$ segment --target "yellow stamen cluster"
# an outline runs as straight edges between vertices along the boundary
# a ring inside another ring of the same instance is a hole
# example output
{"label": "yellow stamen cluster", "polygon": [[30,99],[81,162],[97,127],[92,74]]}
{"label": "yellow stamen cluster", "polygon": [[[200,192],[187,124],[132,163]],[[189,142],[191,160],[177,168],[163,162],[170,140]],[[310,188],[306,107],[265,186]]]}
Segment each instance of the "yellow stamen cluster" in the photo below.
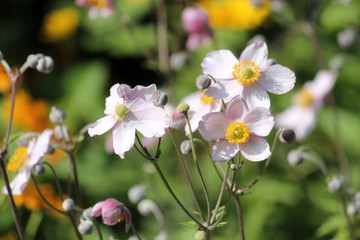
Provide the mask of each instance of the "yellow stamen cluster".
{"label": "yellow stamen cluster", "polygon": [[118,104],[115,108],[115,112],[117,116],[117,120],[120,121],[125,118],[126,114],[129,112],[129,108],[125,107],[127,106],[123,104]]}
{"label": "yellow stamen cluster", "polygon": [[118,219],[118,222],[122,222],[120,221],[124,220],[125,216],[123,211],[122,211]]}
{"label": "yellow stamen cluster", "polygon": [[209,96],[204,96],[205,93],[207,89],[206,89],[202,91],[201,94],[200,99],[202,103],[207,104],[211,104],[215,102],[216,101],[213,97]]}
{"label": "yellow stamen cluster", "polygon": [[226,138],[224,139],[227,139],[229,143],[238,144],[242,143],[246,143],[248,140],[250,135],[250,131],[249,131],[247,126],[242,122],[230,122],[228,128],[226,128]]}
{"label": "yellow stamen cluster", "polygon": [[13,172],[15,172],[22,166],[28,155],[27,148],[21,146],[17,148],[14,153],[11,157],[7,165],[7,170]]}
{"label": "yellow stamen cluster", "polygon": [[312,95],[306,88],[302,88],[296,93],[294,101],[296,106],[307,107],[313,104],[314,100],[313,96]]}
{"label": "yellow stamen cluster", "polygon": [[245,59],[244,59],[237,63],[233,66],[234,70],[232,73],[233,77],[242,85],[246,85],[247,86],[254,83],[261,75],[260,71],[260,67],[250,60],[249,62]]}

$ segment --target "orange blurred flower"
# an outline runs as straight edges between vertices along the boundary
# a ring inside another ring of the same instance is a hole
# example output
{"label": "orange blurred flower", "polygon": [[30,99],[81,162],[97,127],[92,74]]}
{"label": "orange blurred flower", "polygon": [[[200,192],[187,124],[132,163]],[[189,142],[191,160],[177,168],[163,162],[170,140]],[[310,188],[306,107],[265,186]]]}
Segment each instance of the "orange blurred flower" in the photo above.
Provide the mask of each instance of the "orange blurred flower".
{"label": "orange blurred flower", "polygon": [[10,91],[12,86],[12,84],[10,78],[4,68],[2,64],[0,64],[0,93],[6,93]]}
{"label": "orange blurred flower", "polygon": [[18,238],[17,239],[17,234],[15,232],[11,231],[12,232],[9,232],[1,236],[0,235],[0,240],[17,240]]}

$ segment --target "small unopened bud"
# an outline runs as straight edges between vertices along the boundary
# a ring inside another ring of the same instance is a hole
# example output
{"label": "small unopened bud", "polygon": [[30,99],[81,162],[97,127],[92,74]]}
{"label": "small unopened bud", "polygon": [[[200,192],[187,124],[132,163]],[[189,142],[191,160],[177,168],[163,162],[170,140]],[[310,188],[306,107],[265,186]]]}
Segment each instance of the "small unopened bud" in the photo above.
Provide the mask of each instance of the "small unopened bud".
{"label": "small unopened bud", "polygon": [[205,238],[205,232],[203,231],[197,231],[195,234],[194,239],[197,240],[204,240]]}
{"label": "small unopened bud", "polygon": [[67,143],[70,139],[70,135],[69,130],[67,126],[63,126],[57,125],[54,129],[54,134],[57,139],[67,141]]}
{"label": "small unopened bud", "polygon": [[290,144],[294,143],[294,142],[296,138],[295,132],[293,130],[289,129],[285,129],[284,132],[283,130],[279,137],[280,142],[284,143],[285,144]]}
{"label": "small unopened bud", "polygon": [[196,79],[196,85],[198,89],[202,90],[206,89],[211,86],[212,82],[212,80],[210,76],[208,75],[199,75]]}
{"label": "small unopened bud", "polygon": [[43,164],[40,163],[35,165],[32,168],[32,173],[37,176],[39,176],[45,173],[45,166],[44,168]]}
{"label": "small unopened bud", "polygon": [[65,211],[71,211],[74,207],[75,203],[74,203],[73,199],[69,198],[67,199],[66,199],[62,202],[62,206]]}
{"label": "small unopened bud", "polygon": [[49,145],[47,150],[46,154],[50,154],[50,155],[55,153],[55,148],[53,146]]}
{"label": "small unopened bud", "polygon": [[154,105],[159,106],[161,107],[166,105],[168,101],[168,95],[165,93],[159,90],[157,90],[153,93],[152,98],[152,100],[154,104]]}
{"label": "small unopened bud", "polygon": [[181,113],[185,114],[189,111],[190,107],[188,104],[184,103],[180,103],[177,107],[177,111],[180,113]]}
{"label": "small unopened bud", "polygon": [[26,62],[28,66],[32,68],[36,68],[36,67],[38,63],[39,58],[41,58],[45,56],[42,54],[31,54],[29,55],[28,56]]}
{"label": "small unopened bud", "polygon": [[91,220],[93,219],[92,212],[92,207],[90,207],[86,209],[82,212],[82,218],[85,220]]}
{"label": "small unopened bud", "polygon": [[63,122],[65,120],[66,116],[66,111],[63,109],[58,107],[54,107],[54,105],[51,109],[49,116],[51,122],[56,123],[58,124]]}
{"label": "small unopened bud", "polygon": [[191,142],[189,140],[185,140],[181,143],[180,147],[182,154],[186,155],[192,152]]}
{"label": "small unopened bud", "polygon": [[94,226],[93,222],[89,220],[85,220],[81,222],[78,227],[78,230],[81,235],[88,235],[92,233]]}
{"label": "small unopened bud", "polygon": [[302,163],[304,159],[301,153],[297,150],[291,150],[288,154],[287,159],[290,166],[294,167]]}
{"label": "small unopened bud", "polygon": [[346,211],[348,215],[353,216],[355,216],[359,211],[359,209],[354,202],[350,202],[347,207]]}
{"label": "small unopened bud", "polygon": [[53,70],[54,66],[54,63],[52,58],[48,56],[44,56],[44,57],[39,58],[37,63],[36,68],[39,72],[44,73],[49,73]]}
{"label": "small unopened bud", "polygon": [[333,193],[337,192],[341,190],[344,184],[344,179],[342,175],[336,175],[329,181],[328,186],[328,190],[332,193]]}
{"label": "small unopened bud", "polygon": [[267,60],[266,63],[267,66],[270,66],[278,64],[276,60],[271,58]]}
{"label": "small unopened bud", "polygon": [[236,170],[236,164],[231,164],[230,167],[230,169],[235,170]]}
{"label": "small unopened bud", "polygon": [[159,210],[157,206],[154,202],[148,199],[144,199],[139,202],[137,207],[140,214],[144,216],[150,214],[151,212],[155,212],[159,211]]}
{"label": "small unopened bud", "polygon": [[128,197],[130,201],[134,204],[138,203],[140,200],[144,199],[145,195],[145,192],[146,186],[142,185],[136,185],[132,187],[131,187],[129,191],[128,192]]}

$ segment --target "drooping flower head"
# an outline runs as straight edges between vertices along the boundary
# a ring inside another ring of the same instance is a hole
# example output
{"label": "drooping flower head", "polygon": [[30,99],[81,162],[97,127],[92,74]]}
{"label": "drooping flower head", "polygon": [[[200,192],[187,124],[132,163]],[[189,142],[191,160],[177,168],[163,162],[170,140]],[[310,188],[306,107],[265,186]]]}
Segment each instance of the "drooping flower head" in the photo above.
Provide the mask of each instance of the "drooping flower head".
{"label": "drooping flower head", "polygon": [[89,8],[89,18],[94,19],[98,17],[107,17],[111,16],[114,10],[114,7],[113,0],[76,0],[76,4],[79,6],[84,6]]}
{"label": "drooping flower head", "polygon": [[206,141],[216,140],[212,150],[212,157],[213,161],[227,161],[234,157],[239,151],[247,159],[251,161],[261,161],[267,159],[271,154],[268,142],[263,138],[269,134],[274,125],[274,119],[269,110],[265,108],[255,107],[250,110],[244,100],[239,97],[236,97],[230,101],[226,108],[225,113],[219,112],[214,112],[206,114],[200,122],[199,125],[199,132]]}
{"label": "drooping flower head", "polygon": [[[41,163],[43,159],[49,148],[50,139],[53,132],[51,129],[46,129],[36,138],[31,139],[27,147],[18,147],[15,151],[14,155],[10,159],[7,165],[7,171],[18,172],[14,179],[11,181],[10,185],[13,195],[21,195],[27,184],[31,176],[32,169],[36,164]],[[6,194],[8,193],[5,187],[3,189],[3,193]]]}
{"label": "drooping flower head", "polygon": [[134,146],[135,138],[135,131],[138,130],[143,136],[148,138],[155,137],[162,137],[165,133],[166,128],[168,128],[170,124],[170,120],[163,108],[154,105],[152,101],[152,95],[156,90],[156,86],[153,84],[147,87],[141,86],[137,86],[133,89],[125,84],[115,84],[110,90],[110,96],[106,98],[105,117],[101,118],[95,122],[94,127],[88,129],[89,136],[101,135],[111,129],[112,129],[114,152],[124,159],[125,152],[129,151]]}
{"label": "drooping flower head", "polygon": [[294,87],[295,79],[295,74],[290,69],[278,64],[267,66],[268,50],[265,42],[260,41],[252,44],[246,47],[238,59],[228,50],[219,50],[208,53],[201,64],[204,74],[210,74],[218,81],[206,91],[205,96],[211,96],[215,99],[222,99],[227,103],[234,97],[239,95],[245,100],[249,107],[255,106],[269,108],[270,106],[270,100],[266,91],[276,94],[283,94],[289,91]]}
{"label": "drooping flower head", "polygon": [[322,70],[318,72],[313,81],[310,81],[304,84],[302,88],[296,92],[293,98],[293,105],[283,112],[276,116],[276,125],[279,127],[283,127],[292,129],[296,134],[297,140],[301,141],[313,130],[316,125],[318,110],[323,106],[324,98],[332,89],[336,81],[337,73],[333,71]]}
{"label": "drooping flower head", "polygon": [[119,202],[116,199],[110,198],[103,201],[96,203],[92,209],[91,216],[96,217],[102,216],[103,223],[111,226],[123,220],[125,220],[125,226],[126,232],[128,232],[131,224],[131,214],[128,208],[126,208],[124,204]]}
{"label": "drooping flower head", "polygon": [[189,33],[189,36],[186,43],[186,48],[190,50],[195,50],[198,46],[210,44],[213,38],[213,32],[209,25],[208,17],[205,11],[199,7],[188,7],[183,10],[182,17],[182,21],[184,29]]}

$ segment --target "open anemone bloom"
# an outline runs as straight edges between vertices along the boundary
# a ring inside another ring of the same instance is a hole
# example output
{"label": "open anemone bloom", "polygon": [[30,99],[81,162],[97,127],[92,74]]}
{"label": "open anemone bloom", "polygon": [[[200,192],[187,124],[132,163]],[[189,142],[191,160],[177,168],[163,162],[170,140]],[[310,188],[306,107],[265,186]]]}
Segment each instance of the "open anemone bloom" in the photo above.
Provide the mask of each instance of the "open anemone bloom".
{"label": "open anemone bloom", "polygon": [[295,132],[297,140],[301,141],[315,128],[317,120],[317,115],[319,110],[323,105],[324,101],[324,97],[331,91],[335,83],[338,74],[334,71],[320,70],[316,75],[313,81],[310,81],[304,84],[304,85],[301,89],[297,91],[293,98],[293,105],[283,112],[276,116],[276,125],[279,127],[290,128]]}
{"label": "open anemone bloom", "polygon": [[112,0],[76,0],[76,4],[79,6],[85,6],[89,8],[89,18],[94,19],[98,17],[107,17],[111,16],[114,10],[114,5]]}
{"label": "open anemone bloom", "polygon": [[[11,190],[13,195],[21,195],[26,187],[31,175],[32,168],[37,164],[42,162],[44,157],[48,150],[51,137],[54,132],[50,129],[46,129],[36,138],[30,140],[27,148],[25,147],[18,147],[15,151],[14,155],[10,159],[7,165],[7,171],[18,172],[14,179],[10,183]],[[3,193],[8,195],[7,189],[3,186]]]}
{"label": "open anemone bloom", "polygon": [[131,214],[128,208],[126,208],[124,204],[119,202],[116,199],[110,198],[103,201],[96,203],[92,209],[91,216],[96,217],[102,216],[102,219],[104,224],[112,226],[123,220],[125,220],[125,226],[126,232],[128,232],[131,225]]}
{"label": "open anemone bloom", "polygon": [[208,17],[206,12],[199,7],[191,7],[185,8],[182,14],[182,21],[185,31],[189,33],[189,36],[186,43],[186,48],[190,50],[194,50],[201,45],[206,45],[210,44],[213,38],[213,32],[209,25]]}
{"label": "open anemone bloom", "polygon": [[249,110],[247,104],[239,97],[234,97],[229,103],[226,108],[225,113],[219,112],[214,112],[206,114],[200,122],[199,125],[199,132],[206,141],[216,140],[212,150],[212,160],[218,162],[227,161],[234,157],[239,151],[247,159],[254,162],[264,160],[271,155],[269,143],[263,138],[269,134],[274,125],[274,118],[267,108],[256,107]]}
{"label": "open anemone bloom", "polygon": [[101,135],[112,129],[114,152],[122,158],[125,156],[125,152],[129,151],[134,146],[135,140],[135,134],[137,129],[144,137],[150,138],[153,137],[162,137],[170,124],[170,120],[163,108],[154,105],[152,101],[152,95],[156,90],[156,86],[153,84],[147,87],[141,86],[137,86],[133,89],[125,84],[116,84],[110,88],[110,96],[106,98],[105,117],[99,119],[95,122],[94,127],[88,129],[89,136]]}
{"label": "open anemone bloom", "polygon": [[276,94],[283,94],[289,91],[294,87],[295,79],[295,75],[293,71],[279,64],[267,65],[268,50],[265,42],[260,41],[252,44],[245,48],[238,59],[228,50],[218,50],[208,53],[201,64],[204,74],[210,74],[218,81],[209,88],[204,96],[211,96],[217,100],[222,99],[227,103],[234,97],[238,95],[242,97],[250,108],[251,106],[270,108],[270,99],[266,91]]}
{"label": "open anemone bloom", "polygon": [[[202,119],[205,114],[212,112],[219,112],[221,109],[221,101],[215,99],[211,97],[204,96],[206,90],[202,90],[204,91],[199,91],[191,94],[184,98],[181,102],[183,102],[188,104],[190,108],[188,113],[192,132],[195,132],[198,128],[200,120]],[[189,135],[189,129],[188,125],[185,125],[185,129],[186,135]]]}

